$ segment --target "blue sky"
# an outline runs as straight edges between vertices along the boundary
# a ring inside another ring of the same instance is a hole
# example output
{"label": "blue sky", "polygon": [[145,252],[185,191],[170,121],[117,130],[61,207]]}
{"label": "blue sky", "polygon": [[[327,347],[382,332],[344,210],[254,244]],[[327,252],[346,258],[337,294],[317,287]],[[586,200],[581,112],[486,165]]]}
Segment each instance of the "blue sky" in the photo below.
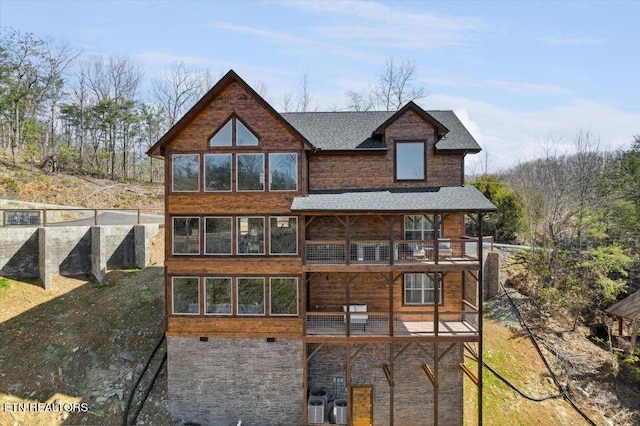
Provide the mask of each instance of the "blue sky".
{"label": "blue sky", "polygon": [[[251,84],[260,80],[268,86],[267,100],[279,111],[284,92],[297,92],[300,75],[307,70],[310,88],[321,111],[346,105],[345,92],[350,89],[362,90],[372,85],[387,56],[415,61],[418,79],[426,85],[428,96],[419,102],[426,109],[454,109],[488,154],[489,168],[495,170],[540,155],[550,139],[558,142],[560,151],[569,150],[578,131],[589,131],[608,149],[628,147],[634,134],[640,134],[640,1],[613,2],[465,1],[430,2],[268,1],[58,1],[0,0],[0,25],[64,40],[88,55],[125,55],[138,62],[148,79],[156,77],[175,59],[219,75],[232,68]],[[480,168],[481,153],[467,163],[469,172]]]}

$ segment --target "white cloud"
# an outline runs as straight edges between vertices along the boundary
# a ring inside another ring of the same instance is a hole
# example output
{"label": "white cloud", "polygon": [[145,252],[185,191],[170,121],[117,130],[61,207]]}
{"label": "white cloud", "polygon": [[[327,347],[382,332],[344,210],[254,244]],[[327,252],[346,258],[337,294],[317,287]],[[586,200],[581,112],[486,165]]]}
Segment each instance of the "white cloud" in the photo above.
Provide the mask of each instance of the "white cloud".
{"label": "white cloud", "polygon": [[[601,141],[600,149],[617,149],[628,147],[634,134],[640,132],[640,114],[627,112],[606,103],[589,100],[575,100],[548,108],[530,111],[517,111],[475,99],[438,94],[432,94],[421,103],[427,109],[453,109],[489,156],[489,169],[494,171],[510,167],[521,161],[525,161],[542,156],[544,143],[553,140],[557,142],[561,151],[573,152],[573,138],[580,130],[589,131]],[[468,165],[477,164],[484,155],[468,156]]]}
{"label": "white cloud", "polygon": [[408,49],[414,48],[421,49],[453,45],[471,42],[479,32],[487,29],[487,24],[479,18],[467,17],[454,17],[413,10],[404,10],[397,4],[390,6],[376,2],[352,1],[292,1],[280,3],[297,9],[320,14],[331,15],[336,19],[344,18],[346,23],[313,26],[312,30],[319,34],[336,39],[357,41],[363,44]]}
{"label": "white cloud", "polygon": [[488,80],[484,82],[484,86],[505,91],[511,93],[527,95],[561,95],[566,94],[570,91],[566,88],[561,86],[550,84],[529,83],[525,82],[518,82],[499,80]]}
{"label": "white cloud", "polygon": [[606,43],[608,40],[602,37],[588,36],[570,36],[558,34],[539,34],[532,37],[533,39],[548,45],[557,46],[589,46],[602,45]]}

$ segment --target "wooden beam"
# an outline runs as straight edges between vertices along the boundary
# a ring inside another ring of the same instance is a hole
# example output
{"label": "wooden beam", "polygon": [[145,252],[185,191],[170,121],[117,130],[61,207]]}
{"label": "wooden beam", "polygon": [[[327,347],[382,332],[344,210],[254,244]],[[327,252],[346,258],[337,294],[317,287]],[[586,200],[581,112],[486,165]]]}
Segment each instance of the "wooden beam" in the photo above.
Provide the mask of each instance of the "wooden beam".
{"label": "wooden beam", "polygon": [[382,368],[387,379],[388,383],[390,387],[394,387],[394,384],[393,377],[388,364],[382,364]]}
{"label": "wooden beam", "polygon": [[[310,361],[310,360],[324,345],[324,343],[320,343],[320,345],[306,358],[306,362]],[[305,353],[306,351],[306,345],[305,347]]]}
{"label": "wooden beam", "polygon": [[423,364],[421,367],[429,379],[433,386],[435,386],[436,382],[436,380],[435,375],[433,371],[427,364]]}
{"label": "wooden beam", "polygon": [[411,344],[410,342],[403,347],[401,349],[398,353],[394,355],[393,359],[394,361],[408,348]]}
{"label": "wooden beam", "polygon": [[472,381],[477,387],[479,383],[479,379],[476,376],[465,364],[461,363],[459,365],[462,370]]}
{"label": "wooden beam", "polygon": [[631,336],[629,351],[629,353],[633,354],[635,353],[635,349],[637,338],[640,330],[640,320],[636,318],[633,321]]}
{"label": "wooden beam", "polygon": [[360,347],[351,355],[351,359],[355,358],[368,344],[367,342]]}
{"label": "wooden beam", "polygon": [[449,345],[447,349],[438,356],[438,360],[440,360],[456,345],[453,343]]}

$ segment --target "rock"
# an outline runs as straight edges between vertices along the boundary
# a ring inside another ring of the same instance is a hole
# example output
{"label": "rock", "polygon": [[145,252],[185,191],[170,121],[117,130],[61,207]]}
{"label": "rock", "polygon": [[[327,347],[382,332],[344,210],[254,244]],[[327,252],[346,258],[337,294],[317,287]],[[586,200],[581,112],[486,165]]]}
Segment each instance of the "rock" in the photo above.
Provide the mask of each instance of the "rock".
{"label": "rock", "polygon": [[98,397],[96,400],[97,403],[102,403],[106,402],[108,398],[102,397]]}
{"label": "rock", "polygon": [[126,379],[127,380],[129,381],[133,379],[133,372],[131,371],[127,374]]}
{"label": "rock", "polygon": [[124,393],[123,389],[117,389],[116,392],[116,394],[119,400],[122,400],[124,395]]}
{"label": "rock", "polygon": [[80,348],[77,346],[73,348],[72,351],[74,353],[76,353]]}
{"label": "rock", "polygon": [[135,359],[133,355],[128,351],[121,351],[118,356],[122,359],[129,362],[133,362]]}

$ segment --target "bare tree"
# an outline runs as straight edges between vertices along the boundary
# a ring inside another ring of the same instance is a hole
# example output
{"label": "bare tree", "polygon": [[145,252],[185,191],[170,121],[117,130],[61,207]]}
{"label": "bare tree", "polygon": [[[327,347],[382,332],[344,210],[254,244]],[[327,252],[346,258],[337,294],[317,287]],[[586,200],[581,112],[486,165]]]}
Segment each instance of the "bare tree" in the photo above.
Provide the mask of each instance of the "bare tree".
{"label": "bare tree", "polygon": [[426,96],[426,90],[423,84],[415,84],[416,76],[416,70],[415,63],[408,60],[404,60],[398,64],[392,56],[385,61],[384,67],[379,74],[373,93],[378,104],[384,109],[388,111],[398,110],[407,103],[411,101],[415,101]]}
{"label": "bare tree", "polygon": [[163,111],[168,121],[169,126],[175,124],[180,117],[196,102],[203,90],[207,80],[206,76],[197,70],[188,66],[182,61],[172,64],[165,74],[162,79],[155,80],[152,84],[152,94],[153,98]]}
{"label": "bare tree", "polygon": [[346,109],[354,111],[368,111],[373,109],[375,105],[376,101],[374,95],[370,91],[367,95],[365,92],[359,92],[354,90],[350,90],[345,93],[347,98],[348,102]]}
{"label": "bare tree", "polygon": [[308,70],[304,70],[301,75],[299,81],[299,93],[297,97],[297,106],[296,110],[299,112],[307,112],[313,110],[317,110],[318,106],[315,101],[314,97],[311,93],[309,87],[309,75]]}
{"label": "bare tree", "polygon": [[264,81],[258,80],[256,81],[255,81],[252,87],[259,96],[266,100],[268,96],[268,87]]}
{"label": "bare tree", "polygon": [[281,100],[282,110],[285,112],[289,112],[293,111],[293,94],[289,92],[284,92],[281,98]]}

